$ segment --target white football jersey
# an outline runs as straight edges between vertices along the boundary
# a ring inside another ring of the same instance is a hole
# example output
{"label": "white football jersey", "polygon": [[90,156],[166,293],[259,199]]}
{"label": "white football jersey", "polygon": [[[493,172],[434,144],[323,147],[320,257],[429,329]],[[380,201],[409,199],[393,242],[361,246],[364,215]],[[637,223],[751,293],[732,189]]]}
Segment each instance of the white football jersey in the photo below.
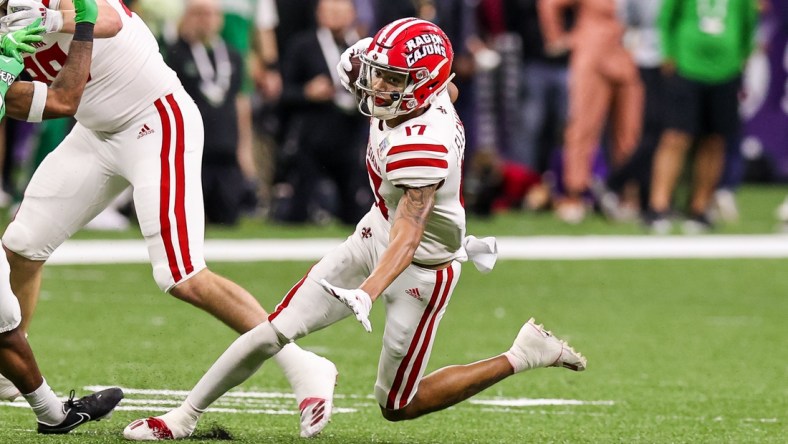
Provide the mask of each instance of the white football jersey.
{"label": "white football jersey", "polygon": [[[147,108],[159,98],[178,90],[182,86],[176,74],[165,64],[154,37],[142,20],[123,5],[122,0],[106,0],[110,5],[116,9],[124,25],[115,37],[94,40],[90,75],[75,118],[88,129],[111,132],[119,130],[137,114]],[[34,54],[25,54],[25,70],[35,80],[50,84],[65,63],[73,35],[62,33],[45,34],[43,42],[35,44],[39,50]]]}
{"label": "white football jersey", "polygon": [[465,137],[463,125],[456,113],[447,92],[442,92],[425,113],[390,129],[382,120],[372,118],[366,162],[376,206],[387,223],[382,224],[388,231],[393,223],[398,204],[404,192],[403,187],[423,187],[437,183],[441,184],[435,196],[435,206],[429,218],[423,237],[414,257],[415,262],[430,265],[442,263],[465,255],[462,245],[465,234],[465,214],[462,197],[462,168],[465,146]]}

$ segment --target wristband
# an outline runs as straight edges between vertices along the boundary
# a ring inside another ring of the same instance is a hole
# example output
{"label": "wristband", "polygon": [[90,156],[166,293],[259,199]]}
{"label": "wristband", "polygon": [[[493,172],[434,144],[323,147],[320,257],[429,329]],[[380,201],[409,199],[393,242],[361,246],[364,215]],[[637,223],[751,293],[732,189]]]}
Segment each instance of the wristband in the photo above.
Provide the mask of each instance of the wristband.
{"label": "wristband", "polygon": [[90,42],[93,40],[94,28],[95,24],[88,22],[80,22],[75,24],[75,29],[73,39],[73,41],[83,41]]}
{"label": "wristband", "polygon": [[43,118],[43,112],[45,108],[48,91],[47,85],[38,81],[33,81],[34,91],[28,115],[26,120],[29,122],[41,122]]}

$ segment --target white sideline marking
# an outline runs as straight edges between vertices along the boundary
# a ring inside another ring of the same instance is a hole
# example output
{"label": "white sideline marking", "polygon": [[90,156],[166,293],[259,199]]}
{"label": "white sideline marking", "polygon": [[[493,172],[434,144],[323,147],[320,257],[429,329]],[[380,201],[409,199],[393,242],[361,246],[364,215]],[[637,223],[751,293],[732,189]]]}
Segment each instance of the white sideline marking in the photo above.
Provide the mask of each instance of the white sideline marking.
{"label": "white sideline marking", "polygon": [[[765,235],[641,236],[562,236],[506,237],[498,238],[499,259],[542,260],[642,259],[753,258],[788,258],[788,234],[769,234]],[[317,260],[341,243],[343,239],[330,239],[322,238],[285,240],[277,239],[209,240],[205,242],[205,257],[210,262],[220,262]],[[149,259],[144,242],[140,240],[69,240],[54,252],[48,263],[59,264],[149,263]]]}

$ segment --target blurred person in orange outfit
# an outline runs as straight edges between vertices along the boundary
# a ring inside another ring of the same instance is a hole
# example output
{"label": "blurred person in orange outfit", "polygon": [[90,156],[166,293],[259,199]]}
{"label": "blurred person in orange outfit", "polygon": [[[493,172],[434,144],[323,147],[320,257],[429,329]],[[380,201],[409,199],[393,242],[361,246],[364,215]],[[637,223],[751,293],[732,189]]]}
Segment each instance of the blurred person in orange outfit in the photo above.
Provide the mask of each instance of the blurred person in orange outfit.
{"label": "blurred person in orange outfit", "polygon": [[[614,170],[625,162],[638,144],[641,130],[644,92],[637,68],[630,54],[623,45],[622,40],[625,29],[617,18],[616,0],[542,0],[539,4],[540,21],[544,35],[547,54],[560,54],[570,51],[569,102],[569,116],[564,138],[564,186],[567,194],[559,203],[556,210],[559,217],[568,223],[578,223],[584,219],[586,209],[582,196],[591,184],[591,167],[608,119],[611,118],[611,166]],[[576,26],[567,32],[562,21],[564,9],[576,7]]]}

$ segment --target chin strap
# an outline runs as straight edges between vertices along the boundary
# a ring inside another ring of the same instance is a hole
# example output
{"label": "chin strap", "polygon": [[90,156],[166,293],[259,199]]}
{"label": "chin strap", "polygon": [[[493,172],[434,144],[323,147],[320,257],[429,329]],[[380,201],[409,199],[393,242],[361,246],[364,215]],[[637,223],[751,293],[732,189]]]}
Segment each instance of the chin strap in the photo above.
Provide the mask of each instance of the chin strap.
{"label": "chin strap", "polygon": [[455,75],[456,74],[452,73],[443,84],[439,86],[427,102],[425,102],[425,106],[434,102],[439,95],[444,91],[445,91],[449,84],[453,79]]}

